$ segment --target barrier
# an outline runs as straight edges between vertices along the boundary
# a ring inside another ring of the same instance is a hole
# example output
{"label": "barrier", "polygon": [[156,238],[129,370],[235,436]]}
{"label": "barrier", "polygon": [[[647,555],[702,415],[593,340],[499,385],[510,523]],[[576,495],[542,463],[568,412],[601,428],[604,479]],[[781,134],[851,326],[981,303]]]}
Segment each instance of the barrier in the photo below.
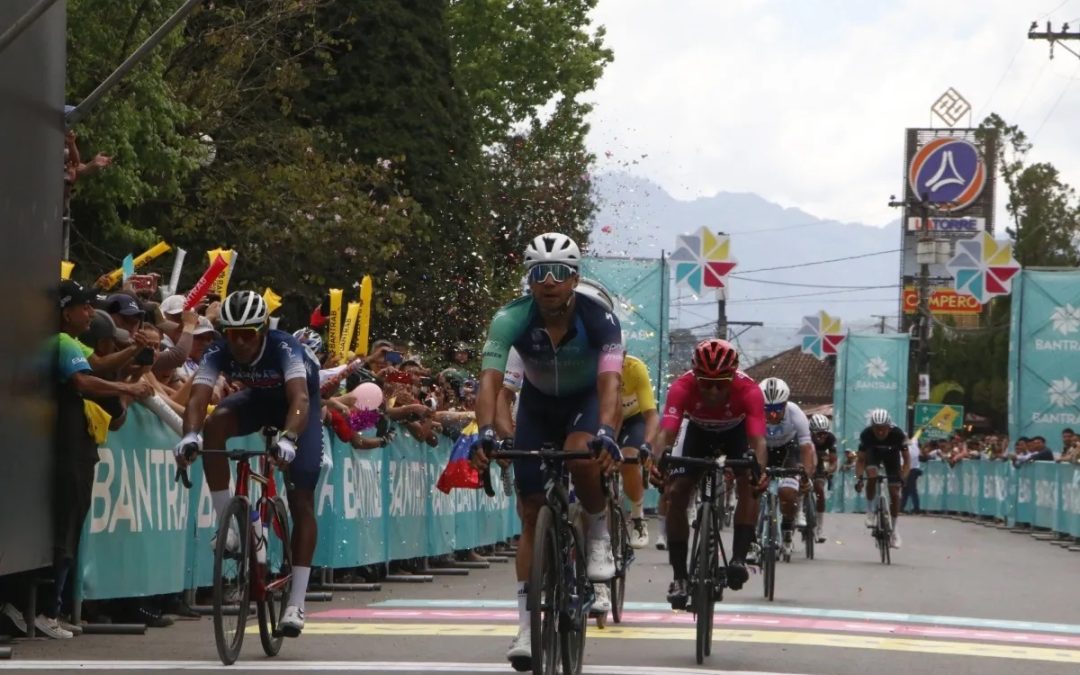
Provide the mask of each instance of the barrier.
{"label": "barrier", "polygon": [[[968,460],[950,468],[947,463],[938,461],[921,463],[923,473],[918,482],[921,507],[924,511],[937,512],[947,511],[1000,519],[1011,526],[1022,525],[1044,528],[1065,535],[1080,537],[1080,467],[1075,465],[1040,462],[1015,467],[1006,462],[972,461]],[[827,510],[833,512],[865,512],[865,498],[854,490],[854,472],[836,472],[833,481],[833,489],[828,496]]]}
{"label": "barrier", "polygon": [[[211,540],[217,523],[199,461],[190,469],[191,491],[174,482],[172,448],[179,438],[144,407],[133,405],[122,428],[110,434],[96,471],[91,507],[84,526],[78,569],[81,598],[96,599],[158,595],[211,584],[212,570]],[[519,533],[514,501],[503,493],[498,472],[492,472],[497,496],[489,499],[481,490],[454,490],[446,496],[434,487],[453,446],[445,437],[434,449],[402,432],[384,450],[358,451],[324,431],[324,443],[329,443],[332,468],[323,471],[316,492],[316,514],[319,532],[314,565],[333,568],[351,567],[396,559],[441,555],[456,550],[491,544]],[[261,448],[260,435],[230,440],[230,448]]]}

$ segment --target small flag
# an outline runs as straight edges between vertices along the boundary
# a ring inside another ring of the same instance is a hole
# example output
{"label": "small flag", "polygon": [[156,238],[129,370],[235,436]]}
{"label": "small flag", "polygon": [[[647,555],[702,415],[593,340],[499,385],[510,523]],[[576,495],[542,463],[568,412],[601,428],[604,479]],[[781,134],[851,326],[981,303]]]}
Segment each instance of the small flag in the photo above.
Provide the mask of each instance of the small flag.
{"label": "small flag", "polygon": [[478,489],[482,486],[478,470],[471,465],[469,456],[471,447],[478,437],[478,427],[474,421],[463,429],[460,436],[454,445],[447,464],[437,482],[436,487],[441,491],[448,494],[453,488]]}
{"label": "small flag", "polygon": [[122,271],[122,279],[125,283],[129,278],[135,274],[135,266],[134,259],[132,254],[128,254],[123,260],[121,265]]}

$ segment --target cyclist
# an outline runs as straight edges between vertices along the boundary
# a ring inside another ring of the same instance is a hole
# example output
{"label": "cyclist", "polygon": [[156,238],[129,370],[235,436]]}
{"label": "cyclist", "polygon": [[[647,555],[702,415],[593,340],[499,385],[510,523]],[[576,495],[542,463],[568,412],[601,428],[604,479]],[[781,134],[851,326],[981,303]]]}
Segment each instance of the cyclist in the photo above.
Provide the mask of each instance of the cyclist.
{"label": "cyclist", "polygon": [[[518,405],[514,442],[516,448],[537,449],[548,442],[567,451],[592,450],[598,454],[595,460],[568,464],[577,495],[588,521],[586,537],[588,579],[594,582],[609,581],[615,572],[606,515],[606,505],[600,480],[601,472],[610,470],[622,458],[615,431],[621,420],[620,384],[623,355],[620,325],[613,312],[591,298],[575,292],[579,280],[580,250],[575,242],[561,233],[547,233],[534,238],[524,253],[530,293],[499,309],[491,322],[483,352],[481,380],[475,408],[480,433],[473,454],[474,465],[483,470],[488,463],[487,453],[496,447],[496,410],[510,348],[515,348],[523,361],[524,380]],[[518,461],[514,466],[522,533],[515,559],[518,587],[519,630],[506,655],[517,670],[531,668],[531,641],[526,582],[529,576],[536,517],[545,500],[540,466],[536,462]]]}
{"label": "cyclist", "polygon": [[[910,460],[907,450],[908,444],[906,434],[892,423],[891,417],[887,410],[879,408],[869,411],[869,426],[861,431],[855,469],[856,479],[855,490],[860,493],[864,485],[864,473],[874,479],[878,475],[879,465],[884,465],[888,481],[892,527],[889,547],[900,548],[901,539],[897,529],[897,520],[899,512],[901,486],[908,473]],[[872,528],[876,520],[876,482],[872,481],[866,485],[867,510],[866,515],[866,526]]]}
{"label": "cyclist", "polygon": [[[183,437],[173,450],[180,466],[188,465],[187,450],[224,450],[228,438],[251,434],[269,425],[283,430],[276,443],[275,461],[287,466],[294,487],[286,493],[294,524],[292,539],[292,588],[280,626],[283,635],[298,638],[304,626],[304,602],[317,535],[314,507],[314,492],[319,475],[322,444],[320,417],[319,366],[290,333],[267,329],[268,308],[263,298],[251,290],[231,292],[223,304],[219,320],[224,337],[207,348],[196,374],[184,416]],[[229,490],[230,474],[227,457],[208,453],[203,465],[215,512],[220,519],[231,498]],[[220,374],[244,387],[222,400],[207,418],[207,407]],[[239,546],[239,542],[228,541],[227,546]]]}
{"label": "cyclist", "polygon": [[[763,394],[765,417],[767,426],[766,441],[769,457],[769,467],[801,468],[808,472],[817,462],[807,418],[799,406],[790,400],[790,388],[783,379],[771,377],[761,381],[760,388]],[[795,478],[785,478],[780,481],[779,497],[782,520],[784,554],[791,555],[793,529],[806,527],[806,520],[800,497],[800,480]],[[809,486],[809,473],[807,473],[805,485]]]}
{"label": "cyclist", "polygon": [[815,504],[817,513],[816,528],[816,543],[825,543],[826,539],[823,534],[824,515],[826,502],[825,493],[826,484],[835,470],[837,463],[836,440],[835,435],[831,432],[829,418],[820,413],[810,416],[809,425],[817,458],[816,469],[814,475]]}
{"label": "cyclist", "polygon": [[[647,439],[653,438],[659,428],[659,416],[656,409],[656,403],[647,367],[641,359],[627,354],[624,358],[622,370],[622,424],[619,430],[618,439],[624,459],[640,457],[642,462],[651,457],[652,448]],[[643,507],[645,487],[640,465],[625,464],[622,468],[623,489],[631,504],[631,531],[628,536],[631,548],[640,549],[647,546],[649,537]],[[610,311],[614,311],[614,301],[606,289],[600,284],[590,279],[581,278],[576,292],[598,299]]]}
{"label": "cyclist", "polygon": [[[684,416],[689,418],[681,443],[675,447],[675,455],[699,458],[723,454],[736,458],[745,458],[749,447],[761,467],[768,459],[765,441],[764,405],[761,392],[754,380],[738,369],[738,353],[728,341],[710,337],[696,345],[692,359],[692,369],[674,381],[668,391],[658,434],[654,442],[654,478],[661,477],[657,463],[676,438]],[[687,509],[701,472],[679,467],[671,471],[666,480],[664,490],[669,499],[666,520],[667,546],[674,577],[667,597],[673,608],[684,609],[687,599],[687,563],[689,532]],[[748,578],[745,561],[754,534],[758,499],[753,490],[767,484],[765,474],[757,486],[752,486],[746,472],[742,470],[736,481],[738,501],[734,519],[732,554],[727,572],[728,586],[738,591]]]}

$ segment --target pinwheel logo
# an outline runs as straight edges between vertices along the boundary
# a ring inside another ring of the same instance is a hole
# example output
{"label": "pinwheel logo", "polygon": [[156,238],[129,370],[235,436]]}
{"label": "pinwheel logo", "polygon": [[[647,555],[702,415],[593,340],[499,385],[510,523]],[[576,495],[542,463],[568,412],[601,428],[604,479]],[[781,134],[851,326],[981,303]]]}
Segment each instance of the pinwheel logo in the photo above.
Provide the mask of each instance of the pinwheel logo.
{"label": "pinwheel logo", "polygon": [[837,354],[839,344],[844,340],[845,336],[842,332],[841,320],[830,316],[824,311],[819,311],[817,315],[806,316],[802,318],[802,326],[797,334],[802,337],[802,352],[812,355],[820,359]]}
{"label": "pinwheel logo", "polygon": [[699,294],[705,289],[719,289],[725,286],[724,280],[738,262],[730,256],[730,238],[726,235],[718,235],[702,226],[695,234],[681,235],[677,238],[676,250],[671,254],[670,259],[674,265],[676,281],[689,287],[694,293]]}
{"label": "pinwheel logo", "polygon": [[971,295],[982,304],[986,304],[991,298],[1011,293],[1012,278],[1020,271],[1020,265],[1013,256],[1011,243],[1006,241],[995,241],[987,232],[982,232],[973,239],[957,241],[955,256],[945,266],[954,279],[954,287],[957,292]]}

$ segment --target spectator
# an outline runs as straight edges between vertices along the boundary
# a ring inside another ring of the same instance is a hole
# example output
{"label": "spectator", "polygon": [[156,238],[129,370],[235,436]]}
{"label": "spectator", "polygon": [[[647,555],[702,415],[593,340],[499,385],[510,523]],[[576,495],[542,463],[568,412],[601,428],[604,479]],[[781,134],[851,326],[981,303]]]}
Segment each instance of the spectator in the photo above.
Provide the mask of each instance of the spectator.
{"label": "spectator", "polygon": [[1061,462],[1080,463],[1080,440],[1071,428],[1067,428],[1062,431],[1062,453],[1058,461]]}
{"label": "spectator", "polygon": [[[81,178],[108,167],[112,162],[111,157],[102,153],[98,153],[87,163],[82,163],[77,141],[77,136],[73,130],[68,129],[65,134],[64,161],[64,215],[68,214],[70,210],[70,201],[75,183]],[[69,112],[74,109],[74,106],[65,106],[65,113]]]}
{"label": "spectator", "polygon": [[907,512],[906,506],[909,498],[912,500],[913,513],[918,514],[922,513],[920,503],[917,484],[917,480],[923,473],[920,467],[921,448],[917,440],[913,438],[909,439],[908,451],[910,460],[908,477],[905,480],[902,493],[900,507],[901,511]]}
{"label": "spectator", "polygon": [[1029,440],[1029,453],[1031,456],[1029,461],[1046,461],[1053,462],[1055,459],[1053,452],[1045,444],[1045,438],[1041,436],[1035,436]]}
{"label": "spectator", "polygon": [[86,357],[94,351],[74,339],[89,330],[95,315],[91,302],[95,293],[70,280],[59,283],[58,302],[60,331],[56,339],[56,357],[54,371],[57,400],[54,483],[54,582],[49,595],[42,603],[43,612],[35,620],[35,627],[47,636],[54,638],[71,638],[74,634],[59,623],[59,615],[65,587],[76,559],[79,540],[90,504],[95,468],[98,458],[98,437],[92,436],[88,428],[87,412],[98,406],[87,404],[86,397],[129,396],[140,398],[151,395],[150,385],[144,382],[112,382],[94,376]]}

